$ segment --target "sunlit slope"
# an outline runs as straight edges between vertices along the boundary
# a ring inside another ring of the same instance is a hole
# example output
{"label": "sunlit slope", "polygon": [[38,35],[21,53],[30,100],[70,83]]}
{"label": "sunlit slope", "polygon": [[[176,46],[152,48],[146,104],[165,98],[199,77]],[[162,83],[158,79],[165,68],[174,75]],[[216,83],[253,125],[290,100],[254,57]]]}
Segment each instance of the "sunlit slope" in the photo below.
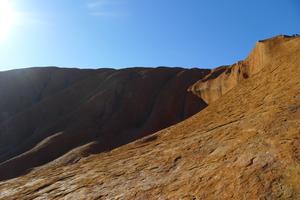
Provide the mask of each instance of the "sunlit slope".
{"label": "sunlit slope", "polygon": [[189,89],[209,104],[210,103],[216,100],[236,86],[240,81],[247,79],[251,77],[262,70],[268,64],[273,62],[273,60],[290,54],[294,52],[298,44],[294,41],[299,40],[300,36],[298,35],[289,36],[287,35],[280,35],[269,39],[263,40],[258,41],[252,51],[246,59],[238,62],[230,66],[222,66],[215,69],[209,74],[205,78],[201,79],[196,83],[192,85]]}

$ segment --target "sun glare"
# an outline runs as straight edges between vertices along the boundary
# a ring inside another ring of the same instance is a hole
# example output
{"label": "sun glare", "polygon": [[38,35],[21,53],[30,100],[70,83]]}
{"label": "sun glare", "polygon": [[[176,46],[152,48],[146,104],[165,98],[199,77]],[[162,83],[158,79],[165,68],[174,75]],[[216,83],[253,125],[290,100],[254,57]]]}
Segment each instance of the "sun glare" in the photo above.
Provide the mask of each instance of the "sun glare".
{"label": "sun glare", "polygon": [[17,22],[17,19],[18,15],[11,1],[7,0],[0,0],[0,41],[2,41],[6,39],[9,35]]}

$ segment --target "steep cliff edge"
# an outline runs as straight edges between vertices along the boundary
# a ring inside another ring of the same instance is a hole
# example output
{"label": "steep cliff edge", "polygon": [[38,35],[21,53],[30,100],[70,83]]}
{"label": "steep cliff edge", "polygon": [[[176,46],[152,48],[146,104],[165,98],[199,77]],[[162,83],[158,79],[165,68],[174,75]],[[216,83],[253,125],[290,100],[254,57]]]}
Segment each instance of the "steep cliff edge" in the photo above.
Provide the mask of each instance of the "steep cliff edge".
{"label": "steep cliff edge", "polygon": [[251,77],[259,72],[265,66],[273,60],[291,53],[295,51],[295,45],[300,38],[300,36],[298,35],[289,36],[285,35],[281,35],[265,40],[261,40],[257,42],[255,47],[248,57],[244,61],[240,61],[230,66],[225,66],[219,67],[215,69],[203,79],[200,80],[188,89],[197,95],[204,100],[208,104],[217,100],[223,95],[233,88],[240,82]]}

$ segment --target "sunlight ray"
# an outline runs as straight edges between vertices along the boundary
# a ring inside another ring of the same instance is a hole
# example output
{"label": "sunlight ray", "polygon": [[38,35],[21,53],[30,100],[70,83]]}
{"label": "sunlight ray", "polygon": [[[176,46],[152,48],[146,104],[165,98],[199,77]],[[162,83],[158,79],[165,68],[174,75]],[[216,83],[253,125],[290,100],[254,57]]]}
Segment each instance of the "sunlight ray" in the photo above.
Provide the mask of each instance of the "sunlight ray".
{"label": "sunlight ray", "polygon": [[6,39],[9,35],[16,24],[18,20],[18,14],[13,5],[11,2],[12,1],[4,0],[0,0],[0,41],[2,41]]}

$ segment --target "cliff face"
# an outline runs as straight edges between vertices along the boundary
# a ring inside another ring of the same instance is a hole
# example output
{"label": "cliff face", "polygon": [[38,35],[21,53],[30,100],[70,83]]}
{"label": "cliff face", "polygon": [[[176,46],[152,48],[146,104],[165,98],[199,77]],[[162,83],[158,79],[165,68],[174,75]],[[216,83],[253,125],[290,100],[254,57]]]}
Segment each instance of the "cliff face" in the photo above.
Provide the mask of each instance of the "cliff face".
{"label": "cliff face", "polygon": [[[300,199],[300,103],[300,37],[284,37],[280,36],[260,42],[271,45],[269,49],[265,47],[262,61],[257,61],[248,57],[243,63],[264,63],[259,67],[248,67],[249,77],[242,79],[224,95],[213,101],[203,110],[197,114],[175,125],[162,130],[156,133],[110,151],[94,155],[78,160],[73,160],[73,164],[64,166],[60,165],[71,157],[85,151],[99,143],[91,143],[74,150],[57,160],[34,170],[26,175],[0,183],[0,199],[154,199],[282,199]],[[219,68],[209,75],[203,81],[218,79],[228,68]],[[59,132],[54,137],[61,137]],[[157,105],[160,111],[163,106]],[[165,98],[162,93],[160,100]]]}
{"label": "cliff face", "polygon": [[255,47],[248,57],[243,61],[238,62],[230,66],[223,66],[215,69],[203,79],[200,80],[188,89],[197,95],[204,100],[208,104],[217,100],[223,95],[233,88],[240,82],[253,76],[262,70],[262,68],[272,61],[273,59],[277,59],[279,57],[287,55],[294,51],[294,39],[300,37],[296,35],[292,36],[281,35],[266,40],[262,40],[257,42]]}
{"label": "cliff face", "polygon": [[144,68],[137,68],[118,70],[109,69],[91,70],[64,69],[54,68],[38,68],[8,71],[0,73],[0,96],[0,107],[2,115],[0,122],[0,179],[11,178],[23,174],[29,169],[44,164],[57,158],[77,147],[85,145],[83,148],[79,148],[76,155],[71,154],[63,164],[77,160],[92,153],[97,153],[109,150],[182,121],[206,107],[206,103],[187,91],[188,87],[202,77],[208,74],[209,70],[173,68],[156,68],[156,69]]}

